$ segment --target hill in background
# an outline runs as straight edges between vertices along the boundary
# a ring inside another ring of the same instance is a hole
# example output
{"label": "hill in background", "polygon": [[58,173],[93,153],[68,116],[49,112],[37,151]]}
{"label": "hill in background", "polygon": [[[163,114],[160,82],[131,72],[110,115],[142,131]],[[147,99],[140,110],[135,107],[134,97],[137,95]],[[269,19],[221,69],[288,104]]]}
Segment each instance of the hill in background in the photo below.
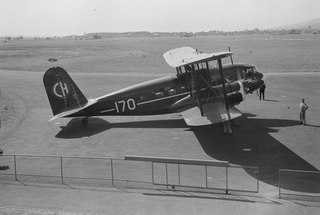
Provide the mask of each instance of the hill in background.
{"label": "hill in background", "polygon": [[277,27],[276,27],[272,29],[277,30],[284,29],[282,30],[297,29],[309,29],[320,30],[320,18],[316,18],[318,19],[314,19],[299,23]]}
{"label": "hill in background", "polygon": [[315,19],[310,20],[303,22],[294,24],[268,29],[260,29],[256,28],[251,30],[246,29],[241,31],[225,31],[213,30],[205,32],[204,31],[198,32],[150,32],[146,31],[136,32],[125,32],[121,33],[109,32],[89,33],[85,35],[85,38],[90,39],[98,39],[114,37],[154,37],[169,36],[192,37],[197,36],[220,35],[235,35],[258,34],[320,34],[320,17]]}
{"label": "hill in background", "polygon": [[[58,39],[62,38],[67,39],[79,39],[92,40],[109,38],[130,37],[192,37],[199,36],[222,35],[238,35],[261,34],[279,34],[283,35],[290,34],[320,34],[320,18],[316,18],[311,20],[299,23],[266,29],[257,29],[259,28],[241,30],[239,31],[227,31],[215,30],[196,32],[151,32],[147,31],[125,32],[94,32],[86,33],[83,35],[71,35],[56,37],[33,37],[35,39]],[[4,44],[5,43],[12,39],[15,40],[20,40],[25,39],[23,36],[14,37],[8,36],[0,37],[0,40],[4,40]],[[27,39],[33,38],[29,36]]]}

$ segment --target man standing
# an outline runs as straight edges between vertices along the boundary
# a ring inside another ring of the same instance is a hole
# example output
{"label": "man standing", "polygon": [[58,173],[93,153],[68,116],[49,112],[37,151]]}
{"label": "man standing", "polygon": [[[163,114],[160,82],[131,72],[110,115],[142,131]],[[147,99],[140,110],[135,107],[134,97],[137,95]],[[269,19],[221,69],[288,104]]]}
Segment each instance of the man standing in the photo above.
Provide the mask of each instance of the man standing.
{"label": "man standing", "polygon": [[265,97],[265,91],[266,87],[264,83],[260,88],[259,91],[259,97],[261,101],[261,97],[264,101]]}
{"label": "man standing", "polygon": [[305,100],[303,98],[302,101],[300,104],[300,124],[306,125],[306,119],[305,117],[306,111],[308,108],[309,107],[305,104]]}

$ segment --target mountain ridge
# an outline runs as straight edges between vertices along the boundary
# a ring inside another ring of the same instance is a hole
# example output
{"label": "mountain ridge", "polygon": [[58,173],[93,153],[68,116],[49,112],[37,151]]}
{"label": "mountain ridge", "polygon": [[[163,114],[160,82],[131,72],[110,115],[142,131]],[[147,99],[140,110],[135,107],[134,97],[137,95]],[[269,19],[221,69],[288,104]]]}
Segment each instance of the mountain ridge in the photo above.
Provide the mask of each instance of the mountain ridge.
{"label": "mountain ridge", "polygon": [[272,28],[274,30],[278,30],[282,29],[286,30],[291,29],[320,29],[320,18],[316,18],[314,19],[308,20],[306,21],[293,24],[286,25]]}

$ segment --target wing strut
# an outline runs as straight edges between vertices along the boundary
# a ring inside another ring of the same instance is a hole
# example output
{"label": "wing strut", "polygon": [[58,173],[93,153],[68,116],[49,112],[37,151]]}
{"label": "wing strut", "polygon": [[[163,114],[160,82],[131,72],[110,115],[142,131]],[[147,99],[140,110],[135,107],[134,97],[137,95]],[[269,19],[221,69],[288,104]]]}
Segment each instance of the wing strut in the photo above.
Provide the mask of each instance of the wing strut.
{"label": "wing strut", "polygon": [[199,77],[197,76],[199,76],[195,70],[194,65],[191,65],[191,80],[192,86],[193,84],[192,90],[196,90],[195,91],[193,94],[192,92],[193,98],[196,97],[197,103],[200,110],[201,116],[204,116],[203,106],[202,105],[200,91]]}
{"label": "wing strut", "polygon": [[218,60],[219,67],[219,71],[221,76],[222,86],[223,93],[225,104],[226,111],[227,115],[227,120],[224,125],[224,129],[225,133],[232,134],[232,131],[230,121],[231,117],[230,114],[228,101],[227,97],[225,84],[224,80],[224,75],[222,69],[222,61],[220,57]]}
{"label": "wing strut", "polygon": [[[233,63],[234,65],[232,55],[230,55],[230,59],[233,66]],[[228,47],[229,51],[230,53],[231,51],[230,46]]]}

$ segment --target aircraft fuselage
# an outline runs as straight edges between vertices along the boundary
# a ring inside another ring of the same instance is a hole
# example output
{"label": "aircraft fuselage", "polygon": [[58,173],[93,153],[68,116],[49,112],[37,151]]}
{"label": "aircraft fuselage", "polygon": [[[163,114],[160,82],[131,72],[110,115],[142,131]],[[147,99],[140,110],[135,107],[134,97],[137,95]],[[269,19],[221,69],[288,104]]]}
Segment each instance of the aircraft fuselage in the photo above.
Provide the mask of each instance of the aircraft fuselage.
{"label": "aircraft fuselage", "polygon": [[[188,73],[179,74],[156,79],[131,86],[95,99],[97,103],[69,116],[71,117],[94,116],[109,115],[146,115],[165,114],[177,112],[196,106],[198,104],[190,97],[196,92],[195,88],[198,87],[199,96],[201,100],[217,101],[222,99],[222,86],[220,77],[216,71],[211,70],[209,79],[203,73],[202,81],[204,83],[197,86],[192,86],[192,80]],[[262,79],[263,75],[256,71],[247,74],[247,70],[255,66],[238,64],[239,65],[232,65],[224,66],[226,92],[227,93],[230,106],[234,106],[242,101],[236,94],[240,91],[242,84],[245,89],[245,93],[251,93],[259,88],[263,83]],[[210,86],[204,84],[208,79],[217,81],[215,84],[210,83]]]}

